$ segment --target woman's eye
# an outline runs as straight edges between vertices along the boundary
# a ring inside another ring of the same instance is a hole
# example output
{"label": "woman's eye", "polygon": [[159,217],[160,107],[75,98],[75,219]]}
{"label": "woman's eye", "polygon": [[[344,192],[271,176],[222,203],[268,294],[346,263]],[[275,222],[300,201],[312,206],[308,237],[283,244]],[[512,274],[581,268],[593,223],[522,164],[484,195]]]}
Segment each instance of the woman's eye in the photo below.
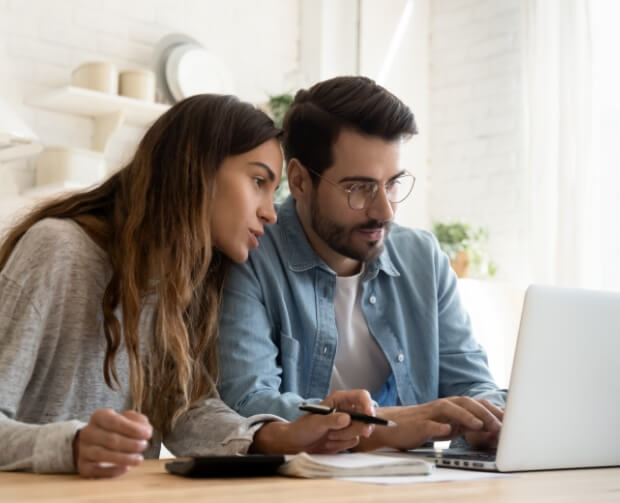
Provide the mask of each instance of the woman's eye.
{"label": "woman's eye", "polygon": [[255,184],[258,188],[262,188],[262,187],[265,183],[265,179],[257,176],[253,178]]}

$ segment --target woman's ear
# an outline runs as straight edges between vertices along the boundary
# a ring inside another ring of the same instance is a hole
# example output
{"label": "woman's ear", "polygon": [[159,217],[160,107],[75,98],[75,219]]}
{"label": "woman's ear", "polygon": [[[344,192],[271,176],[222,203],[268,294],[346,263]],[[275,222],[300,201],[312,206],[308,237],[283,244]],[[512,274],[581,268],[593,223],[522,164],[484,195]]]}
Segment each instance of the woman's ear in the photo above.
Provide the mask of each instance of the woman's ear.
{"label": "woman's ear", "polygon": [[304,200],[311,191],[312,182],[307,171],[303,166],[298,159],[294,158],[289,161],[287,168],[287,177],[291,194],[297,200]]}

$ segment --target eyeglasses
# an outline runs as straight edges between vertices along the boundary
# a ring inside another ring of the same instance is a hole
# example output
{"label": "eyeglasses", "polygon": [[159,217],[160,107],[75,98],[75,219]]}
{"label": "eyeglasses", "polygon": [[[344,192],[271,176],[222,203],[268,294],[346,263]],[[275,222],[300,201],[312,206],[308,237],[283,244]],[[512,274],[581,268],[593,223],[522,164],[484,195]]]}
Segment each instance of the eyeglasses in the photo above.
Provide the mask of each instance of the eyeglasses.
{"label": "eyeglasses", "polygon": [[[343,191],[347,193],[349,207],[354,210],[362,210],[368,208],[376,197],[379,189],[379,182],[375,181],[367,181],[353,182],[350,186],[344,187],[339,183],[335,182],[313,170],[306,167],[307,170]],[[392,203],[399,203],[406,199],[412,191],[416,180],[415,176],[405,170],[404,172],[389,180],[384,185],[384,187],[388,201]]]}

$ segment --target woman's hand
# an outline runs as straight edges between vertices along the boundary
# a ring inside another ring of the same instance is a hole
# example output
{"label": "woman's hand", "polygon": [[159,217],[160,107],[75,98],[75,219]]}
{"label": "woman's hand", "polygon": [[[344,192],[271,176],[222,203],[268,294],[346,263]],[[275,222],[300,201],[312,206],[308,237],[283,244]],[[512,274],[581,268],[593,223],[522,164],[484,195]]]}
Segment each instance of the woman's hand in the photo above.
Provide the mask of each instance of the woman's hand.
{"label": "woman's hand", "polygon": [[84,477],[101,478],[118,476],[128,471],[129,467],[140,464],[143,460],[142,453],[147,447],[152,434],[152,428],[147,417],[134,411],[126,411],[121,414],[117,413],[111,409],[99,409],[93,413],[88,424],[76,433],[73,443],[74,460],[78,473]]}
{"label": "woman's hand", "polygon": [[[334,453],[355,447],[359,443],[360,437],[369,437],[374,429],[374,426],[351,420],[350,415],[343,413],[333,413],[328,415],[306,414],[292,423],[276,422],[266,423],[256,434],[251,448],[252,452],[290,454],[304,451],[310,453]],[[364,390],[353,390],[351,391],[338,391],[329,395],[321,404],[334,408],[359,412],[370,415],[375,415],[372,401],[368,392]]]}

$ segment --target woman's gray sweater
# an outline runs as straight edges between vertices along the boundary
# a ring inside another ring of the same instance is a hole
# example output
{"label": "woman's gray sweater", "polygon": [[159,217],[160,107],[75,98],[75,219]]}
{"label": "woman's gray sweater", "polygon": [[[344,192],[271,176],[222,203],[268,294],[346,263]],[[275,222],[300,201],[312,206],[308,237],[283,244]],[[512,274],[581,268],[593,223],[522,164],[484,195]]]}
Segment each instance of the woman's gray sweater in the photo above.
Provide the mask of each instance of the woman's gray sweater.
{"label": "woman's gray sweater", "polygon": [[[20,240],[0,274],[0,470],[24,470],[38,472],[75,472],[71,442],[77,430],[85,425],[94,411],[101,408],[111,408],[120,413],[130,407],[128,355],[120,348],[115,361],[121,386],[119,391],[111,390],[103,380],[104,345],[102,298],[112,272],[106,255],[73,219],[45,219],[32,226]],[[216,395],[202,400],[181,417],[172,431],[162,439],[169,450],[178,456],[245,453],[252,441],[254,433],[264,422],[278,418],[264,415],[244,419],[226,406]],[[150,338],[153,331],[154,306],[151,302],[143,310],[140,322],[140,337]],[[154,432],[150,446],[144,454],[148,458],[158,457],[162,438],[160,432]]]}

